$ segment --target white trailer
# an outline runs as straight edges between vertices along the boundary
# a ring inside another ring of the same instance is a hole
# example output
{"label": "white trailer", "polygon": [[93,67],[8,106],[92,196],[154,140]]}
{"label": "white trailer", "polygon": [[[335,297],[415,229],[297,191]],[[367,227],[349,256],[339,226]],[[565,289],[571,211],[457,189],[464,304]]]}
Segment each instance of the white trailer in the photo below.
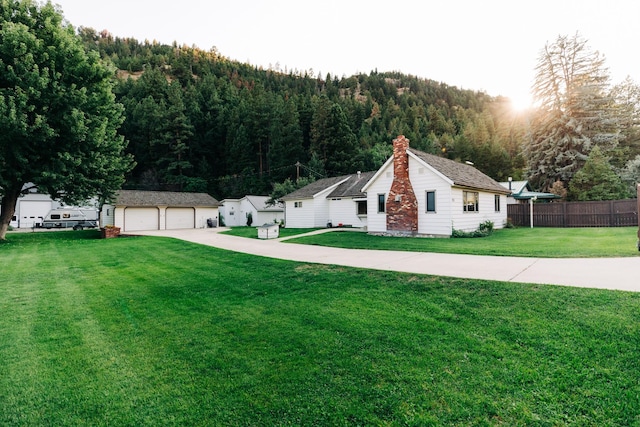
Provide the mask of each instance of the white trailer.
{"label": "white trailer", "polygon": [[73,208],[58,208],[50,211],[44,218],[40,227],[48,229],[57,228],[72,228],[75,230],[81,230],[84,228],[93,228],[98,227],[98,215],[97,210]]}

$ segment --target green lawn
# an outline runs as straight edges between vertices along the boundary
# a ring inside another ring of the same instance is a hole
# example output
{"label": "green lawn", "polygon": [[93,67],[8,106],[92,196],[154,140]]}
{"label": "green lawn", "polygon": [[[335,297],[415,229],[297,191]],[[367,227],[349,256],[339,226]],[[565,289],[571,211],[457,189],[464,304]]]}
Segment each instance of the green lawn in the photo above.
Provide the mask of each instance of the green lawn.
{"label": "green lawn", "polygon": [[455,426],[627,426],[640,424],[640,294],[611,291],[442,278],[280,261],[229,252],[173,239],[138,237],[99,240],[95,231],[60,233],[12,233],[0,247],[0,409],[0,425],[117,426],[199,425],[260,426],[308,425]]}
{"label": "green lawn", "polygon": [[[227,234],[235,236],[249,238],[253,238],[258,239],[258,233],[256,227],[251,227],[239,226],[237,227],[232,227],[228,230],[222,232],[223,234]],[[305,229],[297,228],[280,228],[279,233],[279,238],[293,236],[310,232],[310,231],[317,230],[317,228],[310,229],[304,228]]]}
{"label": "green lawn", "polygon": [[347,248],[409,251],[487,255],[537,257],[617,257],[640,256],[637,246],[637,227],[622,227],[618,228],[515,228],[494,231],[491,236],[480,238],[415,238],[376,236],[361,232],[342,231],[309,236],[292,239],[287,242]]}

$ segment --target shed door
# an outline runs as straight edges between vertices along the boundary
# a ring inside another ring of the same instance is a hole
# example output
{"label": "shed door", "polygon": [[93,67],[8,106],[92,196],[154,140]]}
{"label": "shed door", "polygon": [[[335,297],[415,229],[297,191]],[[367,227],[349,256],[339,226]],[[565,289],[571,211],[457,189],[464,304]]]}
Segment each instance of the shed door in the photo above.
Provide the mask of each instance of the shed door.
{"label": "shed door", "polygon": [[16,215],[18,224],[12,223],[12,225],[16,225],[22,228],[28,228],[32,227],[36,224],[42,224],[43,218],[48,214],[52,207],[52,201],[20,201],[19,211],[19,215]]}
{"label": "shed door", "polygon": [[190,229],[195,228],[195,208],[177,208],[166,208],[166,229]]}
{"label": "shed door", "polygon": [[158,208],[126,208],[124,211],[124,231],[134,231],[155,230],[159,230],[159,212]]}

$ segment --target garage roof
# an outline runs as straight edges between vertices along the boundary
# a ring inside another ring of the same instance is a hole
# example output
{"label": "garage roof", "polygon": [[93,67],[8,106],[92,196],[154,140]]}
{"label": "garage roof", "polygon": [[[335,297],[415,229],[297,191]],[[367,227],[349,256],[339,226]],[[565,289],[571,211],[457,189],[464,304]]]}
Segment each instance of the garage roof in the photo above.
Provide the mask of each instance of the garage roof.
{"label": "garage roof", "polygon": [[115,206],[136,206],[141,207],[160,206],[183,207],[190,207],[194,206],[203,207],[217,207],[221,204],[217,200],[208,194],[204,193],[175,192],[153,191],[127,190],[120,190],[116,195]]}

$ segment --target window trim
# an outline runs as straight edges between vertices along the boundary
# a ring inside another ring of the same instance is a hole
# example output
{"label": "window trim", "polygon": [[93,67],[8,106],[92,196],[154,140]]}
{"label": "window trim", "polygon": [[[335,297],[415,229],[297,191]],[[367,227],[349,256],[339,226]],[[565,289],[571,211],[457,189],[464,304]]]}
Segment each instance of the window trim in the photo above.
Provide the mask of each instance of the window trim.
{"label": "window trim", "polygon": [[501,197],[499,194],[495,194],[497,195],[494,195],[494,209],[496,213],[502,212],[501,211]]}
{"label": "window trim", "polygon": [[[368,204],[366,200],[357,200],[355,201],[356,207],[356,215],[360,217],[362,217],[367,216],[368,212]],[[364,213],[360,213],[360,207],[364,205]]]}
{"label": "window trim", "polygon": [[[463,208],[463,212],[468,213],[475,213],[479,212],[479,191],[468,191],[464,190],[462,196]],[[473,207],[473,209],[469,209],[469,205]],[[473,195],[470,200],[470,195]]]}
{"label": "window trim", "polygon": [[[437,205],[436,190],[426,190],[425,193],[425,212],[428,213],[437,213]],[[429,194],[433,194],[433,209],[429,210]]]}
{"label": "window trim", "polygon": [[378,193],[377,198],[377,207],[378,213],[386,213],[386,194],[384,193]]}

